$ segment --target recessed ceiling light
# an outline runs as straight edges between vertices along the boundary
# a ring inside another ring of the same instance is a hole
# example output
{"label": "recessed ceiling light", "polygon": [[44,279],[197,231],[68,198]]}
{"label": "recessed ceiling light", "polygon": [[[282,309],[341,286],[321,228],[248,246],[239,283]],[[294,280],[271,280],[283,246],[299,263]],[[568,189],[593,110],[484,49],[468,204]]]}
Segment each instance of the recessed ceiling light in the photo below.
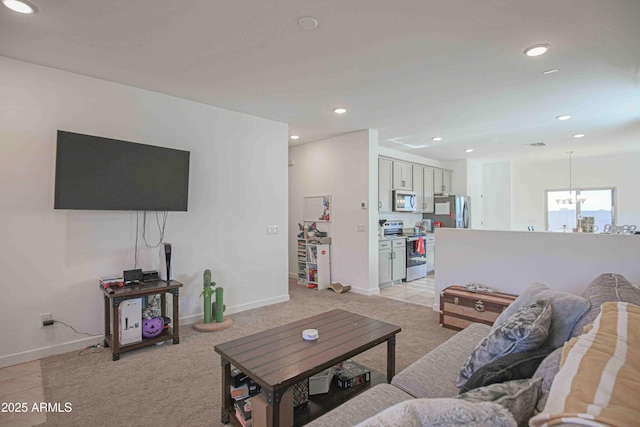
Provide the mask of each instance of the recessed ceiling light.
{"label": "recessed ceiling light", "polygon": [[335,108],[333,111],[337,114],[342,114],[346,113],[347,110],[344,108],[338,107],[340,108]]}
{"label": "recessed ceiling light", "polygon": [[440,137],[433,137],[432,140],[438,142],[436,141],[440,141],[444,138]]}
{"label": "recessed ceiling light", "polygon": [[556,117],[557,119],[562,121],[570,119],[572,117],[569,115],[561,115]]}
{"label": "recessed ceiling light", "polygon": [[300,18],[298,23],[301,28],[305,30],[312,30],[318,27],[319,23],[317,19],[312,17],[304,17]]}
{"label": "recessed ceiling light", "polygon": [[464,150],[466,151],[464,152],[470,153],[474,151],[474,150],[473,148],[469,148]]}
{"label": "recessed ceiling light", "polygon": [[10,9],[16,12],[24,14],[32,14],[37,13],[38,10],[36,6],[29,2],[24,0],[2,0],[3,4]]}
{"label": "recessed ceiling light", "polygon": [[292,140],[298,140],[299,138],[299,136],[297,135],[291,135],[290,138]]}
{"label": "recessed ceiling light", "polygon": [[533,57],[541,55],[545,53],[549,50],[550,46],[549,44],[539,44],[529,47],[524,50],[524,54],[528,56]]}
{"label": "recessed ceiling light", "polygon": [[581,138],[585,136],[585,134],[576,134],[572,136],[575,138]]}

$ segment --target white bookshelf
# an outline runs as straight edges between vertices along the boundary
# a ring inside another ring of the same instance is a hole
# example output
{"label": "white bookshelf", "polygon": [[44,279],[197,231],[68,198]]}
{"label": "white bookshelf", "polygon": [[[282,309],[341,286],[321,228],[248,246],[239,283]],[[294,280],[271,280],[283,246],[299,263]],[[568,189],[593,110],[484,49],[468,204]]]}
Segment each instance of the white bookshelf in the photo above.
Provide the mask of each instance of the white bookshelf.
{"label": "white bookshelf", "polygon": [[316,288],[319,290],[326,289],[331,282],[330,273],[330,239],[326,238],[316,240],[314,239],[298,239],[297,244],[298,284],[303,285],[309,288]]}

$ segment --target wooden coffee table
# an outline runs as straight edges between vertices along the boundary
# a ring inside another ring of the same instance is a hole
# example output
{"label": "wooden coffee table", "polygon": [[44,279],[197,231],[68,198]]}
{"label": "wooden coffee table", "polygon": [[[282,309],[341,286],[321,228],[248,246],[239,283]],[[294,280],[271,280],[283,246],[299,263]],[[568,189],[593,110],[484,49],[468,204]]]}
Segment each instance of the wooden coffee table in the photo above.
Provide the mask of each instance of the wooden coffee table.
{"label": "wooden coffee table", "polygon": [[[380,344],[387,341],[387,379],[389,383],[395,374],[395,336],[401,331],[400,327],[343,310],[338,309],[284,325],[215,346],[214,350],[221,355],[222,373],[222,399],[221,422],[240,425],[234,415],[233,401],[230,395],[231,373],[231,365],[239,369],[261,385],[267,399],[267,426],[278,426],[280,421],[280,403],[282,396],[289,387],[313,375]],[[318,329],[319,339],[315,341],[304,341],[301,332],[306,329]]]}

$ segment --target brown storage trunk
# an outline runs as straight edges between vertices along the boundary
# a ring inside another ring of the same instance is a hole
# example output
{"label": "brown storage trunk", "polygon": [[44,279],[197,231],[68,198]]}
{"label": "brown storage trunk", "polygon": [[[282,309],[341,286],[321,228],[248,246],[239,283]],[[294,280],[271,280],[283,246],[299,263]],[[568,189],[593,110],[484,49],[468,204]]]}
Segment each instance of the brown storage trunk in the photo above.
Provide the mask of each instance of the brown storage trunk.
{"label": "brown storage trunk", "polygon": [[505,310],[508,305],[516,299],[517,295],[495,292],[490,293],[484,292],[473,292],[469,291],[463,286],[451,286],[443,290],[440,294],[440,326],[456,330],[462,330],[472,323],[483,323],[488,325],[492,325],[500,314]]}

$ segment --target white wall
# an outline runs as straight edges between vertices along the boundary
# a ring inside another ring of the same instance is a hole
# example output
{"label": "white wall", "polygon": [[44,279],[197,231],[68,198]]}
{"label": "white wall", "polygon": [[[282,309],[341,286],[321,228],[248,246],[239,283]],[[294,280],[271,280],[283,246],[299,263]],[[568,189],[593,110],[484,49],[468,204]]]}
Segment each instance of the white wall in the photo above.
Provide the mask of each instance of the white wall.
{"label": "white wall", "polygon": [[[567,159],[548,161],[520,161],[487,163],[483,164],[484,174],[484,205],[485,228],[496,230],[527,230],[528,225],[533,225],[536,230],[546,230],[545,215],[545,190],[567,189],[569,185],[569,164]],[[634,224],[640,226],[640,199],[637,188],[640,151],[596,157],[572,157],[572,188],[593,188],[614,187],[616,191],[617,216],[616,224]]]}
{"label": "white wall", "polygon": [[484,206],[484,228],[491,230],[507,230],[511,229],[511,170],[509,162],[495,162],[485,164],[483,168]]}
{"label": "white wall", "polygon": [[405,152],[395,150],[384,147],[378,147],[378,153],[379,155],[408,162],[441,168],[450,168],[449,166],[445,166],[441,161],[424,157],[419,156],[410,154]]}
{"label": "white wall", "polygon": [[[296,237],[298,233],[298,223],[302,223],[302,206],[304,196],[332,195],[332,218],[329,224],[317,223],[320,231],[327,231],[332,239],[331,250],[331,273],[332,281],[352,286],[352,291],[367,294],[377,293],[377,192],[370,189],[371,176],[375,177],[373,188],[377,188],[377,132],[368,130],[352,133],[329,139],[291,147],[289,151],[289,160],[294,164],[289,167],[289,274],[295,277],[297,272],[296,253]],[[359,204],[365,200],[370,208],[362,209]],[[364,231],[357,232],[358,224],[364,226]],[[375,243],[375,251],[370,249]],[[376,267],[375,272],[370,263]]]}
{"label": "white wall", "polygon": [[[60,129],[191,151],[189,211],[169,213],[165,241],[173,243],[175,278],[185,284],[180,293],[180,313],[185,323],[200,320],[202,311],[202,270],[210,268],[218,285],[224,287],[227,314],[288,299],[287,276],[287,125],[143,90],[0,57],[0,235],[2,239],[0,262],[2,297],[0,301],[0,367],[82,347],[101,340],[78,335],[60,324],[40,329],[40,313],[52,313],[53,317],[97,336],[103,333],[103,301],[97,286],[99,277],[116,274],[133,267],[136,215],[131,212],[53,210],[53,201],[56,131]],[[140,268],[149,269],[157,266],[157,249],[147,249],[142,242],[138,252]],[[280,235],[266,236],[266,225],[280,225]],[[158,233],[150,227],[150,241],[157,242]]]}
{"label": "white wall", "polygon": [[[615,187],[617,203],[617,224],[635,224],[640,226],[640,199],[638,189],[638,182],[640,162],[640,151],[606,156],[579,158],[574,156],[572,163],[572,188],[592,188]],[[536,230],[545,230],[545,190],[567,189],[569,184],[568,158],[563,160],[540,162],[514,162],[511,172],[513,197],[511,226],[513,230],[526,230],[527,225],[534,223]]]}
{"label": "white wall", "polygon": [[460,160],[442,162],[442,166],[443,168],[452,170],[452,179],[451,188],[448,192],[449,194],[464,195],[469,195],[467,186],[468,180],[468,162],[465,158]]}
{"label": "white wall", "polygon": [[468,160],[467,163],[467,182],[465,194],[469,195],[471,199],[471,229],[482,229],[485,227],[484,222],[484,171],[483,164],[480,162]]}
{"label": "white wall", "polygon": [[541,282],[554,289],[580,294],[593,279],[602,273],[621,273],[632,283],[640,284],[640,264],[637,259],[640,252],[640,237],[625,235],[608,235],[584,233],[565,233],[443,229],[436,230],[436,301],[435,310],[439,303],[439,292],[450,285],[465,285],[472,282],[480,283],[503,292],[518,294],[535,282]]}

